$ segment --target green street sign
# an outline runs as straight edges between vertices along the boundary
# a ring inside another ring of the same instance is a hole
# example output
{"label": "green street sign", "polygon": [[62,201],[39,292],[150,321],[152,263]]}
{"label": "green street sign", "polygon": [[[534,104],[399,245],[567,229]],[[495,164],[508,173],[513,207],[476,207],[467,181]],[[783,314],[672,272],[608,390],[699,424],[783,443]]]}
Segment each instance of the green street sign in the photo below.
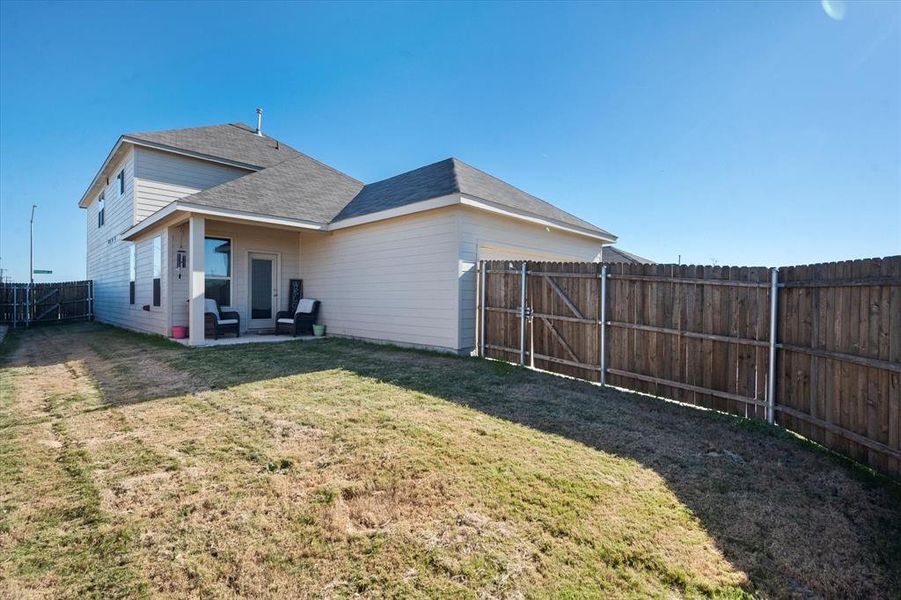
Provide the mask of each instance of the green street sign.
{"label": "green street sign", "polygon": [[36,269],[32,272],[35,274],[52,274],[52,270],[48,270]]}

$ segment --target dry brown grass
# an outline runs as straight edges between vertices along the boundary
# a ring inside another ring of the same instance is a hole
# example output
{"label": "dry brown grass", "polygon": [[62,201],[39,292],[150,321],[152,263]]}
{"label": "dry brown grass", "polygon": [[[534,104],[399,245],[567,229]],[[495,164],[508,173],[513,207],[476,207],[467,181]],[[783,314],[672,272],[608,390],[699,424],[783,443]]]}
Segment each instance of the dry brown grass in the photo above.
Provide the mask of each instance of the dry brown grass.
{"label": "dry brown grass", "polygon": [[580,596],[891,596],[900,584],[898,489],[781,433],[734,419],[500,365],[333,340],[315,344],[263,345],[193,350],[101,326],[81,325],[14,335],[0,382],[0,595],[99,596],[448,596],[513,597]]}

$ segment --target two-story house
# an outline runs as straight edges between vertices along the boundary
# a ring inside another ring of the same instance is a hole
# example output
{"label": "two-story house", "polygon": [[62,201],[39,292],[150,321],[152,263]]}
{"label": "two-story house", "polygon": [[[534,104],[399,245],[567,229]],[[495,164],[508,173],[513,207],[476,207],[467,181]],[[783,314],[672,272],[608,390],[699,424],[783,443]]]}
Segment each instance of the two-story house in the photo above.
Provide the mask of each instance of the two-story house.
{"label": "two-story house", "polygon": [[467,353],[475,347],[476,265],[479,259],[599,260],[603,245],[616,241],[613,235],[550,204],[453,158],[366,185],[244,124],[214,126],[121,135],[78,204],[87,212],[87,277],[95,281],[95,319],[122,327],[169,336],[173,325],[188,325],[191,344],[204,344],[204,298],[214,298],[221,307],[239,312],[242,331],[272,331],[277,310],[286,310],[289,280],[302,278],[305,296],[321,300],[320,319],[332,334]]}

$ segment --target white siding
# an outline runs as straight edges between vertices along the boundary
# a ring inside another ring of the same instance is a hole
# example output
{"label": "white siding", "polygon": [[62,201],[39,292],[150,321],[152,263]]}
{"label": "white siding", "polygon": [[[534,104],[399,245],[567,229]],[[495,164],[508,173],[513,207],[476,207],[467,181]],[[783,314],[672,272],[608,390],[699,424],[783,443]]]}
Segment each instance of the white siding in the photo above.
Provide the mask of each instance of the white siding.
{"label": "white siding", "polygon": [[[289,279],[301,277],[300,254],[300,232],[217,221],[207,219],[205,236],[231,238],[232,250],[231,309],[239,312],[242,331],[246,331],[250,320],[249,305],[248,266],[250,253],[255,251],[279,255],[277,297],[276,310],[287,310]],[[171,268],[170,279],[171,289],[172,325],[188,325],[188,284],[187,269],[179,274],[175,267],[175,254],[179,248],[189,251],[187,223],[169,229],[172,242],[169,260]]]}
{"label": "white siding", "polygon": [[173,201],[197,192],[226,182],[248,173],[246,170],[165,152],[143,148],[135,148],[135,192],[134,223],[137,223]]}
{"label": "white siding", "polygon": [[[128,150],[120,162],[113,167],[108,185],[103,188],[105,192],[105,224],[98,228],[98,202],[96,196],[86,209],[87,237],[87,278],[94,280],[94,304],[95,318],[99,321],[137,330],[155,333],[166,333],[165,306],[151,307],[151,311],[140,310],[144,304],[151,304],[152,282],[152,265],[151,242],[149,238],[139,241],[136,246],[137,268],[135,305],[129,305],[129,257],[131,242],[119,241],[120,234],[133,224],[134,188],[134,150]],[[125,176],[125,191],[120,195],[117,174],[124,169]],[[162,248],[165,253],[166,240],[164,235]],[[161,283],[165,287],[165,277]]]}
{"label": "white siding", "polygon": [[459,340],[458,349],[462,352],[472,351],[475,347],[476,305],[477,283],[476,268],[478,260],[513,259],[557,261],[599,261],[602,243],[598,240],[553,229],[549,231],[543,226],[500,216],[470,208],[461,208],[458,214],[460,235],[458,271],[459,281]]}
{"label": "white siding", "polygon": [[457,349],[457,277],[456,268],[458,243],[457,216],[453,209],[443,209],[335,231],[327,234],[302,234],[304,296],[321,300],[320,322],[327,325],[329,333],[404,344],[412,344],[453,350]]}

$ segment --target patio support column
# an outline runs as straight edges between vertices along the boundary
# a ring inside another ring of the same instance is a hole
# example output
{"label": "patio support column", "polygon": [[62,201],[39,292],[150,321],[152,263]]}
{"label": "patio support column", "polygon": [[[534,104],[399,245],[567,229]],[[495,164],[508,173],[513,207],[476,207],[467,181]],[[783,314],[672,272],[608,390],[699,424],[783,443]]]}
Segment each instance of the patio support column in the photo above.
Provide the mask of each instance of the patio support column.
{"label": "patio support column", "polygon": [[205,276],[205,267],[204,263],[205,253],[204,243],[205,229],[205,221],[203,216],[191,215],[189,219],[189,250],[188,254],[189,260],[189,344],[193,346],[203,344],[205,335],[204,310]]}

